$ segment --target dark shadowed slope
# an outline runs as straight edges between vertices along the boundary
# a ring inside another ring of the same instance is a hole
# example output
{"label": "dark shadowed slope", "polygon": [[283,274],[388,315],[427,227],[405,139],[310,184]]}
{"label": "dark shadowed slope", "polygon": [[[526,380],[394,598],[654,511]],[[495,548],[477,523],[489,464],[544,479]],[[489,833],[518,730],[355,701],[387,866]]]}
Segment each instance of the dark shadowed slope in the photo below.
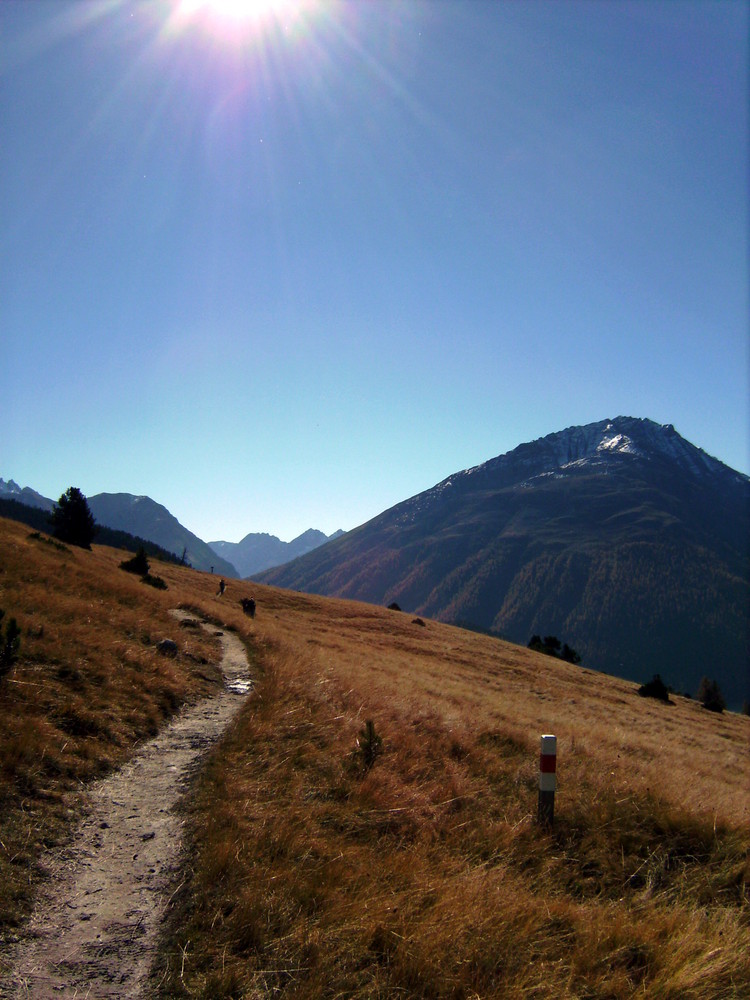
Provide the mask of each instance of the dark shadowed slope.
{"label": "dark shadowed slope", "polygon": [[89,498],[89,506],[97,522],[153,541],[178,556],[185,552],[187,562],[195,568],[207,571],[213,567],[217,574],[236,577],[238,573],[232,564],[218,555],[204,542],[186,528],[162,505],[145,496],[136,496],[126,493],[101,493]]}
{"label": "dark shadowed slope", "polygon": [[556,633],[580,652],[588,665],[635,679],[647,679],[656,671],[677,689],[695,692],[703,673],[717,678],[728,700],[737,707],[750,693],[748,670],[748,559],[750,481],[683,439],[672,426],[622,416],[553,434],[451,477],[382,514],[324,548],[257,578],[288,588],[379,603],[396,602],[407,611],[494,631],[523,643],[534,633]]}

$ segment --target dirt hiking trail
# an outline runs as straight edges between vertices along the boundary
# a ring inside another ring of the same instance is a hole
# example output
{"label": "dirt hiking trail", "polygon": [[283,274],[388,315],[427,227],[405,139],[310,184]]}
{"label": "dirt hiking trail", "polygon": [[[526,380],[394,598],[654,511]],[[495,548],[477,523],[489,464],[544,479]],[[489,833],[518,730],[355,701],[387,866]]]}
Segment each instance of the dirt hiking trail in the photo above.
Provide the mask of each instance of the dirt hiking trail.
{"label": "dirt hiking trail", "polygon": [[[45,1000],[64,998],[137,998],[142,996],[155,952],[160,924],[169,898],[179,880],[182,822],[174,809],[202,755],[219,738],[252,689],[244,644],[234,634],[215,632],[220,637],[225,688],[221,693],[181,712],[157,737],[145,744],[123,768],[90,787],[85,814],[67,847],[50,852],[41,862],[50,877],[43,889],[23,940],[5,954],[12,970],[0,981],[0,997]],[[186,619],[194,617],[176,610],[175,617]]]}

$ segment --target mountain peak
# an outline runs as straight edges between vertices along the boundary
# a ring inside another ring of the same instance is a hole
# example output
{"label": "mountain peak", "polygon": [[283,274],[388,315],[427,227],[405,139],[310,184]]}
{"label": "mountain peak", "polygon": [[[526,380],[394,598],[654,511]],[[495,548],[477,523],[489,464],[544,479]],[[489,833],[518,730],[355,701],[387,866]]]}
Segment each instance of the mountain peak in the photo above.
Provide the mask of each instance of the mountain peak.
{"label": "mountain peak", "polygon": [[[463,476],[500,476],[507,481],[526,482],[540,475],[563,475],[597,467],[605,468],[613,461],[667,461],[694,476],[730,476],[739,480],[748,479],[683,438],[671,424],[660,424],[647,418],[619,416],[584,425],[573,426],[519,446],[507,453],[466,471]],[[456,483],[458,477],[452,476],[440,486]]]}
{"label": "mountain peak", "polygon": [[542,630],[567,636],[588,665],[641,679],[659,671],[681,690],[696,690],[707,663],[722,664],[721,688],[731,704],[748,697],[746,632],[748,580],[746,546],[750,508],[750,478],[733,471],[681,437],[672,425],[624,416],[559,431],[453,476],[385,512],[320,551],[262,575],[261,582],[326,595],[387,605],[393,602],[415,614],[492,631],[521,643]]}
{"label": "mountain peak", "polygon": [[305,531],[290,542],[281,541],[278,537],[265,533],[249,533],[238,543],[223,541],[208,542],[211,548],[236,566],[242,577],[248,577],[265,570],[286,563],[317,548],[338,535],[327,536],[320,530],[311,528]]}
{"label": "mountain peak", "polygon": [[660,425],[650,419],[621,416],[584,425],[572,426],[531,443],[531,447],[538,445],[555,458],[561,467],[584,460],[613,455],[632,455],[647,458],[654,452],[674,451],[673,445],[666,444],[679,437],[672,424]]}
{"label": "mountain peak", "polygon": [[327,536],[321,531],[317,529],[310,528],[308,529],[292,540],[291,544],[312,542],[316,544],[320,544],[327,540]]}
{"label": "mountain peak", "polygon": [[55,505],[54,501],[43,496],[29,487],[21,487],[11,478],[7,482],[0,477],[0,497],[17,501],[28,506],[46,510],[52,510]]}

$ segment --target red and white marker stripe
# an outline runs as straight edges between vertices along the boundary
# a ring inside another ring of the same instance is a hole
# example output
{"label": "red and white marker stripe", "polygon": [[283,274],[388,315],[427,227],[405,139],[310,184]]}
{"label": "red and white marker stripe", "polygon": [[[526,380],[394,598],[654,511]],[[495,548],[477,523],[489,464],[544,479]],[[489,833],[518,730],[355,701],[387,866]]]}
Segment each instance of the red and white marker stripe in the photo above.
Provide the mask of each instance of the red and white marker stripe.
{"label": "red and white marker stripe", "polygon": [[543,825],[551,826],[554,818],[554,799],[556,787],[556,772],[557,742],[555,735],[542,735],[539,774],[538,822]]}

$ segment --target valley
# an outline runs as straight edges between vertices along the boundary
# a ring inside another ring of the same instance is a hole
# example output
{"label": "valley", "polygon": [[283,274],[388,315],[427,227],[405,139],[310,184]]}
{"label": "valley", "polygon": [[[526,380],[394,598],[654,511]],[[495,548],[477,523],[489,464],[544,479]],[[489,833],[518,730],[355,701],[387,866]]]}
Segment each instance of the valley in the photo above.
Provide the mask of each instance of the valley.
{"label": "valley", "polygon": [[[388,605],[394,601],[411,612],[526,644],[533,634],[560,634],[577,650],[587,667],[639,682],[658,672],[673,691],[695,696],[705,676],[718,684],[727,704],[736,711],[750,704],[750,652],[747,610],[750,605],[750,480],[684,439],[673,427],[642,418],[618,417],[553,433],[450,477],[346,533],[308,530],[288,544],[267,533],[249,532],[239,543],[202,541],[150,497],[100,493],[89,500],[98,522],[154,542],[195,568],[306,592]],[[19,517],[8,497],[48,509],[53,503],[29,488],[0,480],[0,512]],[[100,542],[126,544],[103,534]]]}
{"label": "valley", "polygon": [[[158,592],[118,569],[123,553],[95,545],[92,552],[58,547],[13,522],[0,520],[0,604],[22,627],[21,657],[3,684],[1,743],[3,813],[0,821],[3,948],[24,935],[28,914],[44,877],[38,863],[45,845],[65,844],[92,778],[119,766],[180,707],[219,685],[217,646],[209,634],[176,629],[168,610],[179,606],[243,640],[250,655],[257,691],[194,776],[179,807],[187,845],[174,881],[145,997],[345,996],[630,996],[635,993],[705,1000],[742,995],[750,986],[747,910],[750,718],[706,712],[695,701],[673,696],[669,705],[638,697],[635,685],[484,635],[370,604],[308,595],[231,579],[222,598],[217,595],[215,576],[167,563],[154,564],[169,589]],[[555,826],[547,833],[535,826],[539,736],[548,731],[558,735],[558,788]],[[372,766],[366,767],[357,746],[368,718],[383,741]],[[177,659],[161,658],[154,646],[163,636],[178,639]],[[254,596],[256,618],[244,616],[239,599]]]}

